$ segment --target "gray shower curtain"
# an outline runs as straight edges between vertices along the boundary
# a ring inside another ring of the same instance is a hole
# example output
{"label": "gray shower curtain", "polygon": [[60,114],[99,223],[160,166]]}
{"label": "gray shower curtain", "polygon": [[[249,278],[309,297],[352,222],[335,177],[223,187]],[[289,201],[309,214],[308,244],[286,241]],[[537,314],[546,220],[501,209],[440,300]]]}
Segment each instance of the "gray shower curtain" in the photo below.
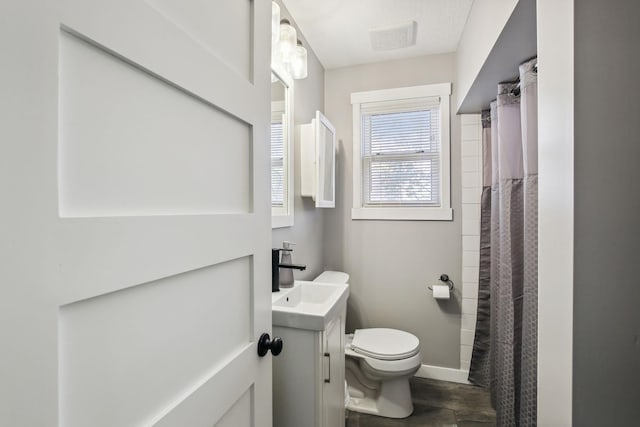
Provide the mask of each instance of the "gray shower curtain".
{"label": "gray shower curtain", "polygon": [[483,161],[484,171],[481,210],[480,267],[477,324],[469,376],[471,383],[489,387],[496,412],[498,426],[536,426],[537,362],[537,82],[536,59],[520,65],[520,84],[504,83],[499,85],[497,100],[492,103],[490,112],[483,113]]}

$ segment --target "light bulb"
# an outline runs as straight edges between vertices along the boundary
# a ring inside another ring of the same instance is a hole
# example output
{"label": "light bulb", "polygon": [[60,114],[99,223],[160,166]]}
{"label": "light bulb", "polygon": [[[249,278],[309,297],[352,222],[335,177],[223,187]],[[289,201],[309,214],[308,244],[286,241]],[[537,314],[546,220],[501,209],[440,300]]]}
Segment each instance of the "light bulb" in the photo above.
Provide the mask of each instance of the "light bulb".
{"label": "light bulb", "polygon": [[272,1],[272,15],[271,19],[272,29],[272,49],[274,49],[276,44],[279,40],[280,28],[280,8],[278,4]]}
{"label": "light bulb", "polygon": [[280,21],[280,31],[279,35],[280,39],[278,43],[278,51],[279,58],[282,62],[286,64],[290,62],[292,53],[295,48],[297,44],[297,34],[295,29],[286,18]]}
{"label": "light bulb", "polygon": [[291,60],[289,64],[289,70],[292,78],[297,79],[303,79],[307,77],[307,50],[303,47],[301,42],[298,39],[296,47],[293,50],[291,57]]}

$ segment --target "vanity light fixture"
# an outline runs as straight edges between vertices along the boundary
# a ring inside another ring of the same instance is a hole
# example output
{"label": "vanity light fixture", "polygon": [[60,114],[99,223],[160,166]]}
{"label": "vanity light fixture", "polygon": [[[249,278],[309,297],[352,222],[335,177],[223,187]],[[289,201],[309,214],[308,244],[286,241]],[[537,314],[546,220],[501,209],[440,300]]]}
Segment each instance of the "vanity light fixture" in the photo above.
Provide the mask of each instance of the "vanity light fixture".
{"label": "vanity light fixture", "polygon": [[307,50],[297,38],[297,32],[288,19],[280,19],[280,8],[278,4],[272,1],[272,55],[271,59],[272,69],[277,69],[285,71],[294,79],[302,79],[306,78],[308,74],[307,63]]}

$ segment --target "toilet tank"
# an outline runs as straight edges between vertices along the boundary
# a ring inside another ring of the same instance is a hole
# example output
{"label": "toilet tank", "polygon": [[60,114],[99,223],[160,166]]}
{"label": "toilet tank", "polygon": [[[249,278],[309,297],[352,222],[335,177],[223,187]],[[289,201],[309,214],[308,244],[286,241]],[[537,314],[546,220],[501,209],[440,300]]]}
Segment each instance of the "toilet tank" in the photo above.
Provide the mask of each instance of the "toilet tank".
{"label": "toilet tank", "polygon": [[349,280],[349,274],[344,272],[332,271],[325,271],[313,280],[314,282],[318,282],[338,284],[347,284]]}

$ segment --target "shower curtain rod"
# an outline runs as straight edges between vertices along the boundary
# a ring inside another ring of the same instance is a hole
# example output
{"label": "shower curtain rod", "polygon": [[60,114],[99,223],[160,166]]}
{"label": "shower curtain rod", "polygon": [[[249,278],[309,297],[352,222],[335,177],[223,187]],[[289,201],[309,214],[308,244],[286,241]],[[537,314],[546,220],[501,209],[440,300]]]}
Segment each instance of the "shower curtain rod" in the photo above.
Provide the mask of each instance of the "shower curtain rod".
{"label": "shower curtain rod", "polygon": [[[510,82],[503,82],[506,83],[510,83],[515,84],[515,87],[509,92],[512,94],[516,96],[520,96],[521,83],[519,78],[516,78],[514,81]],[[536,62],[533,67],[533,70],[536,74],[538,71],[538,65]],[[490,121],[490,117],[486,117],[482,119],[480,119],[486,121]],[[522,62],[526,64],[527,61]]]}
{"label": "shower curtain rod", "polygon": [[[517,84],[516,85],[510,92],[510,93],[516,95],[514,96],[518,96],[520,95],[521,83],[519,78],[517,78],[513,83]],[[538,71],[538,65],[536,62],[533,67],[533,70],[536,74]]]}

